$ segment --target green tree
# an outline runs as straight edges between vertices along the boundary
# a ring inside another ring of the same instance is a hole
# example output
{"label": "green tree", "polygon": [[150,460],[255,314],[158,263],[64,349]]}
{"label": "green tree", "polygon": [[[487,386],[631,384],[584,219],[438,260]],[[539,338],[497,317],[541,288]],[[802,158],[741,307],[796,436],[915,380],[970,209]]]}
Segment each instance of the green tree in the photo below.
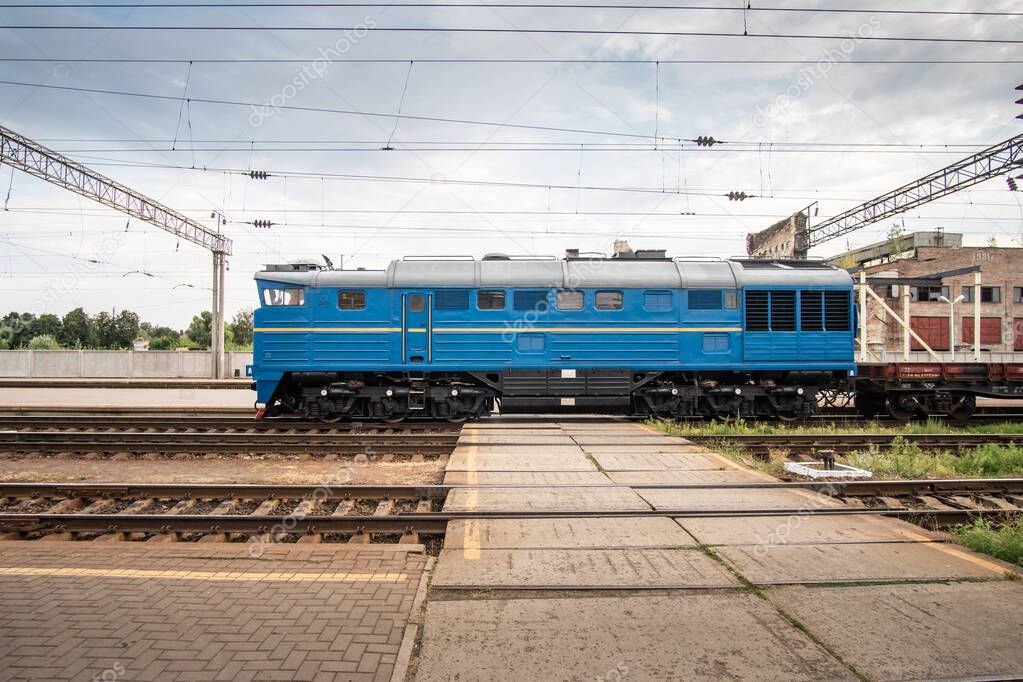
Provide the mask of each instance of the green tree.
{"label": "green tree", "polygon": [[138,314],[134,312],[126,310],[122,310],[117,316],[112,319],[112,340],[111,348],[131,348],[134,341],[139,335],[139,331],[140,323]]}
{"label": "green tree", "polygon": [[253,311],[250,309],[243,309],[238,311],[229,325],[227,325],[227,331],[230,333],[233,344],[240,347],[251,347],[253,340]]}
{"label": "green tree", "polygon": [[51,335],[40,335],[33,337],[29,342],[27,347],[31,350],[56,350],[60,348],[60,346],[55,337]]}
{"label": "green tree", "polygon": [[100,311],[92,320],[89,339],[86,345],[88,347],[103,349],[113,348],[115,340],[115,332],[114,319],[112,315],[105,311]]}
{"label": "green tree", "polygon": [[60,335],[62,327],[61,319],[55,315],[51,314],[42,314],[28,325],[28,330],[31,337],[48,336],[56,338]]}
{"label": "green tree", "polygon": [[194,316],[190,325],[186,331],[186,336],[200,348],[209,349],[211,346],[212,332],[211,334],[212,322],[212,313],[209,311],[203,311],[200,315]]}
{"label": "green tree", "polygon": [[181,334],[177,331],[169,327],[149,325],[148,336],[150,343],[149,348],[152,350],[171,350],[177,347],[181,339]]}
{"label": "green tree", "polygon": [[64,347],[79,348],[88,347],[93,336],[91,320],[81,307],[70,311],[64,315],[58,339]]}

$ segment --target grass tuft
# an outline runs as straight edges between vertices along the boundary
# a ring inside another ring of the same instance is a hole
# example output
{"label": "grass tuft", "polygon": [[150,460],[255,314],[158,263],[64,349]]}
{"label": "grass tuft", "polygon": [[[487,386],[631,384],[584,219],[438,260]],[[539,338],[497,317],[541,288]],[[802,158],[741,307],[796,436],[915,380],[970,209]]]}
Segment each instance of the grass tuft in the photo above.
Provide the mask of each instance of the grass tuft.
{"label": "grass tuft", "polygon": [[971,523],[955,527],[951,530],[960,543],[970,549],[1019,566],[1023,566],[1023,518],[1017,517],[998,524],[980,517]]}

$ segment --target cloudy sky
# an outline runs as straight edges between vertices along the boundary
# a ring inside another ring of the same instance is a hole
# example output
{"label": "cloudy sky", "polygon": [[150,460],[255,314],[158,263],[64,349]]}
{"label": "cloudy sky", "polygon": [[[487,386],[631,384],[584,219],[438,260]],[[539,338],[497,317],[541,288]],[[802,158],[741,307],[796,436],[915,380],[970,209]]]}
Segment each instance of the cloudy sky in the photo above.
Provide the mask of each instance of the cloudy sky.
{"label": "cloudy sky", "polygon": [[[251,275],[264,264],[326,254],[346,267],[378,268],[403,255],[504,253],[561,255],[566,248],[609,253],[615,238],[680,256],[743,254],[746,235],[817,201],[819,221],[1021,132],[1013,88],[1023,80],[1023,14],[1011,0],[957,1],[753,2],[749,12],[737,1],[588,0],[582,4],[619,4],[616,8],[493,7],[462,0],[445,7],[400,7],[408,1],[258,7],[259,2],[182,0],[201,7],[145,7],[155,0],[119,3],[77,0],[64,6],[0,7],[0,123],[209,225],[211,210],[225,216],[224,232],[235,241],[228,279],[228,313],[255,304]],[[0,170],[0,308],[62,313],[72,308],[138,310],[146,320],[182,327],[209,303],[210,256],[199,247],[4,166]],[[966,234],[967,244],[1019,245],[1023,227],[1021,196],[998,178],[819,247],[814,255],[829,255],[883,238],[895,223],[909,231],[938,228]],[[868,12],[784,12],[767,8],[864,9]],[[388,28],[496,29],[500,31],[392,31]],[[707,148],[692,141],[702,135],[724,142]],[[983,15],[923,13],[914,10],[987,12]],[[751,195],[743,202],[728,201],[730,190]],[[954,38],[961,42],[877,38]],[[266,180],[248,178],[248,171],[267,171]]]}

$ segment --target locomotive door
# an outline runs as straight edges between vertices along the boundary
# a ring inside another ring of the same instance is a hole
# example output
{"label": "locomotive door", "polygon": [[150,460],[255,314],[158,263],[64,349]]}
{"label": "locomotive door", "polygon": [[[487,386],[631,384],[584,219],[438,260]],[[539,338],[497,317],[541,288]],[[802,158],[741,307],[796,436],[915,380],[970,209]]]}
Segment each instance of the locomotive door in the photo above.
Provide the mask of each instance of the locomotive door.
{"label": "locomotive door", "polygon": [[432,358],[432,295],[420,292],[410,292],[402,296],[402,348],[403,362],[413,364],[430,362]]}

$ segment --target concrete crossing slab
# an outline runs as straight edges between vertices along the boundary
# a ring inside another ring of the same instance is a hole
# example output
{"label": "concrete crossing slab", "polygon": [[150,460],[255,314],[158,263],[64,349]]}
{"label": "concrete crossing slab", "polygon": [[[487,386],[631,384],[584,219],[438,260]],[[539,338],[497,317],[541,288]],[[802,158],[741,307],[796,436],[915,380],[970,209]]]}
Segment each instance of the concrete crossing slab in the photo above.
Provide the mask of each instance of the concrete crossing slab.
{"label": "concrete crossing slab", "polygon": [[694,470],[682,471],[676,470],[654,471],[612,471],[607,474],[608,478],[616,484],[632,486],[710,483],[741,483],[770,482],[776,480],[766,474],[750,470],[728,468],[715,470]]}
{"label": "concrete crossing slab", "polygon": [[546,450],[533,453],[511,452],[495,452],[490,447],[485,451],[455,450],[449,458],[447,471],[595,471],[597,467],[582,453],[577,451],[571,452],[550,452]]}
{"label": "concrete crossing slab", "polygon": [[528,519],[470,519],[449,521],[444,544],[445,549],[480,549],[593,548],[630,548],[639,547],[660,548],[692,546],[696,543],[677,523],[666,517],[648,518],[625,517]]}
{"label": "concrete crossing slab", "polygon": [[516,446],[524,448],[533,448],[554,445],[571,447],[577,445],[569,435],[556,433],[548,434],[527,435],[490,434],[486,434],[462,434],[458,440],[457,446],[461,447],[473,445],[482,446],[498,445],[511,446]]}
{"label": "concrete crossing slab", "polygon": [[594,452],[592,447],[589,452],[603,469],[607,471],[654,471],[677,470],[706,470],[732,468],[720,456],[703,451],[676,453],[636,453],[622,450],[622,448],[614,448],[607,452]]}
{"label": "concrete crossing slab", "polygon": [[694,445],[689,441],[679,437],[653,435],[644,433],[631,433],[619,435],[604,433],[589,435],[574,435],[573,438],[578,445],[585,446],[615,446],[626,445],[630,446],[641,445],[651,446],[656,445]]}
{"label": "concrete crossing slab", "polygon": [[806,491],[789,489],[783,490],[774,490],[758,488],[714,488],[712,489],[639,489],[637,492],[656,509],[703,510],[773,510],[777,509],[790,510],[802,510],[841,507],[843,503],[827,496]]}
{"label": "concrete crossing slab", "polygon": [[568,484],[587,485],[608,485],[613,484],[606,475],[596,470],[590,471],[450,471],[445,474],[444,485],[564,485]]}
{"label": "concrete crossing slab", "polygon": [[637,596],[625,598],[439,601],[428,604],[417,682],[457,680],[645,680],[681,678],[692,680],[744,679],[832,680],[853,678],[848,670],[785,620],[767,603],[751,594],[716,594],[695,592],[672,596]]}
{"label": "concrete crossing slab", "polygon": [[1020,635],[1023,631],[1023,583],[1016,581],[997,582],[845,587],[837,588],[771,589],[766,592],[770,601],[778,604],[807,628],[827,646],[868,678],[877,680],[936,679],[1018,679],[1023,677],[1023,648],[1020,644]]}
{"label": "concrete crossing slab", "polygon": [[940,535],[911,524],[874,515],[818,515],[814,516],[794,515],[764,516],[742,518],[710,517],[689,517],[676,519],[686,530],[704,544],[715,545],[759,545],[894,542],[916,541],[939,539]]}
{"label": "concrete crossing slab", "polygon": [[858,544],[845,544],[725,546],[715,548],[715,552],[727,561],[744,577],[755,584],[829,583],[873,581],[938,580],[972,578],[1001,578],[1006,570],[995,562],[954,546],[937,543],[880,543]]}
{"label": "concrete crossing slab", "polygon": [[444,511],[535,511],[546,510],[579,511],[597,510],[622,511],[650,510],[649,506],[632,489],[625,487],[555,487],[461,488],[451,489],[444,506]]}
{"label": "concrete crossing slab", "polygon": [[595,455],[637,455],[667,453],[680,455],[703,454],[708,454],[712,452],[700,446],[672,444],[596,445],[584,445],[578,446],[585,452]]}
{"label": "concrete crossing slab", "polygon": [[442,550],[430,586],[435,589],[566,589],[691,588],[734,587],[739,585],[738,580],[718,562],[696,549],[619,548],[615,549],[529,549],[475,550],[465,548]]}

